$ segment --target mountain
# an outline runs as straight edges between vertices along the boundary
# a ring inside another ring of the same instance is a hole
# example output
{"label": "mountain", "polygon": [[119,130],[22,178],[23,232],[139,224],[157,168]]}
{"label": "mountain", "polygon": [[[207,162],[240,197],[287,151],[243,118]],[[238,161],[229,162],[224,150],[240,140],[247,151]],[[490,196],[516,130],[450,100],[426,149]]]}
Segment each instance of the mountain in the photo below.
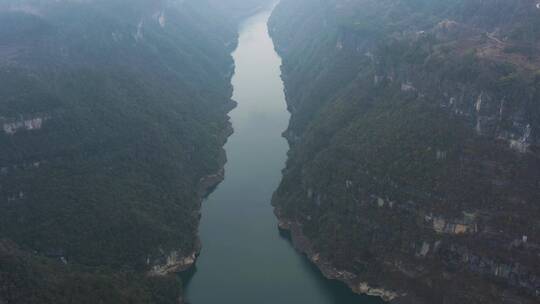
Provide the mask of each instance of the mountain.
{"label": "mountain", "polygon": [[393,303],[537,303],[540,296],[540,129],[540,8],[534,0],[282,0],[270,19],[270,32],[283,59],[282,69],[291,121],[285,135],[292,146],[283,179],[272,200],[282,229],[289,229],[297,248],[304,252],[329,277],[344,281],[356,292],[377,295]]}
{"label": "mountain", "polygon": [[230,81],[234,67],[230,53],[236,46],[238,24],[241,13],[251,12],[264,1],[240,1],[234,9],[212,0],[134,0],[5,0],[0,4],[0,303],[177,303],[181,295],[181,280],[173,274],[192,265],[200,247],[197,233],[201,200],[208,190],[221,180],[225,156],[222,147],[231,130],[227,114],[234,106]]}

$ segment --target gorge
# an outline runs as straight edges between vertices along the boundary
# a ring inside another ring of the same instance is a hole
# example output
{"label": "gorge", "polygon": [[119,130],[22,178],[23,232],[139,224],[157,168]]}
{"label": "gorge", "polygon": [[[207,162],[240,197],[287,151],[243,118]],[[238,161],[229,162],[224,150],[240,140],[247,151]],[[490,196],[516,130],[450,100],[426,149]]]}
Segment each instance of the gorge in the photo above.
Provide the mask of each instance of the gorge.
{"label": "gorge", "polygon": [[215,303],[406,304],[532,304],[540,302],[540,12],[538,0],[282,0],[276,3],[266,0],[2,0],[0,8],[0,304],[211,304]]}
{"label": "gorge", "polygon": [[238,48],[233,54],[236,68],[232,81],[234,89],[233,99],[239,104],[230,114],[234,130],[225,147],[228,161],[225,167],[225,179],[203,204],[200,232],[203,248],[186,288],[186,299],[191,303],[310,303],[317,304],[336,303],[380,303],[379,299],[356,295],[339,282],[328,281],[302,256],[296,253],[285,237],[279,234],[270,203],[272,194],[279,182],[281,169],[285,163],[288,146],[281,134],[286,128],[289,119],[279,70],[281,62],[268,35],[266,23],[271,11],[264,11],[248,19],[241,28]]}

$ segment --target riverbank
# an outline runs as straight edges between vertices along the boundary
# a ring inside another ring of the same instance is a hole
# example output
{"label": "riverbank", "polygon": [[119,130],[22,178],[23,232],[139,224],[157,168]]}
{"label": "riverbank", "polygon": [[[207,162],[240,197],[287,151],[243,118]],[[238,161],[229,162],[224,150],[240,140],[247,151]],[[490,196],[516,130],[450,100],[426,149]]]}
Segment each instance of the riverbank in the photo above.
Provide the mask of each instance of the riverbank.
{"label": "riverbank", "polygon": [[202,216],[199,230],[203,248],[195,265],[190,271],[195,272],[186,281],[184,298],[195,304],[229,303],[242,304],[308,303],[319,304],[379,303],[371,298],[359,296],[343,285],[326,279],[291,246],[275,228],[277,224],[270,201],[281,177],[281,169],[285,164],[288,145],[281,135],[287,126],[290,116],[286,106],[280,73],[281,59],[276,54],[268,32],[267,22],[270,10],[249,18],[241,27],[238,48],[234,51],[235,71],[232,81],[233,87],[233,98],[239,104],[230,114],[234,132],[226,143],[227,161],[225,166],[226,178],[202,204]]}
{"label": "riverbank", "polygon": [[[148,276],[164,276],[186,272],[191,270],[194,266],[202,248],[202,243],[197,231],[197,240],[193,251],[183,255],[180,251],[171,251],[164,260],[164,263],[153,265],[148,272]],[[214,173],[201,178],[198,184],[197,194],[199,198],[199,208],[196,216],[200,222],[201,214],[201,208],[204,201],[225,178],[225,165],[227,161],[226,153],[223,147],[224,147],[228,139],[234,132],[232,125],[229,120],[228,123],[221,136],[222,148],[219,165],[219,169]],[[231,99],[228,112],[232,111],[236,106],[238,104]]]}
{"label": "riverbank", "polygon": [[320,270],[324,277],[330,280],[337,280],[343,282],[353,291],[358,294],[379,297],[385,301],[389,302],[401,296],[398,292],[377,288],[372,287],[366,282],[361,281],[355,274],[345,270],[341,270],[333,266],[331,262],[322,257],[320,253],[316,251],[312,243],[302,230],[302,224],[296,221],[284,217],[280,209],[276,207],[274,212],[279,221],[278,228],[288,234],[291,242],[296,250],[303,254]]}

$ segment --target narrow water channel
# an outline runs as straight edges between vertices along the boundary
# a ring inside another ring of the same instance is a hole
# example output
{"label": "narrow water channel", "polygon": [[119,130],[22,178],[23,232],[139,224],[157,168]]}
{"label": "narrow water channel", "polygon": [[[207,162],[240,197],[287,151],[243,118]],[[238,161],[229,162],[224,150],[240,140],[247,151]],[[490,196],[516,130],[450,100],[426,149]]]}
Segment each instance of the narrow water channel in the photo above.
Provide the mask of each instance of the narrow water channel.
{"label": "narrow water channel", "polygon": [[247,20],[241,28],[239,45],[234,54],[236,72],[233,78],[234,98],[239,106],[230,114],[235,131],[225,146],[228,157],[225,180],[203,204],[200,232],[203,248],[193,276],[186,286],[187,300],[193,304],[263,304],[267,303],[278,304],[298,303],[315,304],[379,303],[377,299],[355,295],[340,283],[327,280],[301,255],[297,253],[286,239],[280,236],[270,202],[273,191],[277,188],[286,159],[287,144],[280,134],[286,129],[289,118],[286,106],[280,74],[281,60],[274,51],[273,44],[267,33],[267,22],[270,12],[263,12]]}

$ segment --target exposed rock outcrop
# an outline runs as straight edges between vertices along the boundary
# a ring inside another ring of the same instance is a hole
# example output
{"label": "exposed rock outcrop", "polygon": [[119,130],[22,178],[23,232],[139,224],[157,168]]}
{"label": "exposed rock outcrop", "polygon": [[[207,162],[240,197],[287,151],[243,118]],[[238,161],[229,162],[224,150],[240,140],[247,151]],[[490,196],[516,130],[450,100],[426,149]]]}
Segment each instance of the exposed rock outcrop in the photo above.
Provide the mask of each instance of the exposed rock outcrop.
{"label": "exposed rock outcrop", "polygon": [[151,276],[167,276],[165,275],[175,274],[189,270],[195,263],[196,259],[200,252],[201,247],[199,241],[199,244],[194,251],[188,254],[184,254],[179,251],[173,251],[162,257],[160,261],[155,262],[148,273]]}
{"label": "exposed rock outcrop", "polygon": [[380,297],[386,301],[391,301],[403,295],[393,291],[380,288],[371,287],[369,283],[361,281],[357,275],[346,270],[341,270],[337,268],[329,261],[323,258],[320,253],[316,252],[308,238],[303,233],[301,223],[285,219],[277,207],[275,213],[279,220],[278,224],[278,228],[289,233],[292,242],[295,248],[306,255],[310,261],[316,265],[327,279],[338,280],[343,282],[349,286],[355,293]]}

